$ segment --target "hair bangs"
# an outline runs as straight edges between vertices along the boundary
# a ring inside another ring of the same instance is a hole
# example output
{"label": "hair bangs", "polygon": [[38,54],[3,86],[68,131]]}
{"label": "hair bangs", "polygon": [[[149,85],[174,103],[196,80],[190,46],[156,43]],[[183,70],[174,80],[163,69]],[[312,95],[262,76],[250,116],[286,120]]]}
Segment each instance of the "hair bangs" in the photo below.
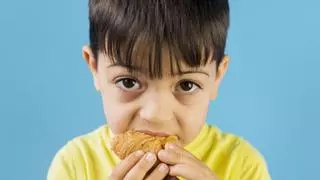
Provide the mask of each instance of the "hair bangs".
{"label": "hair bangs", "polygon": [[170,63],[170,75],[181,73],[181,63],[196,68],[216,60],[218,65],[224,55],[226,37],[226,33],[228,26],[228,5],[227,1],[196,1],[180,0],[176,1],[156,0],[143,1],[133,0],[128,1],[122,0],[91,0],[90,7],[90,40],[94,55],[97,57],[99,51],[103,52],[111,59],[114,64],[119,64],[126,67],[132,72],[136,69],[141,70],[152,78],[161,78],[163,75],[163,63]]}

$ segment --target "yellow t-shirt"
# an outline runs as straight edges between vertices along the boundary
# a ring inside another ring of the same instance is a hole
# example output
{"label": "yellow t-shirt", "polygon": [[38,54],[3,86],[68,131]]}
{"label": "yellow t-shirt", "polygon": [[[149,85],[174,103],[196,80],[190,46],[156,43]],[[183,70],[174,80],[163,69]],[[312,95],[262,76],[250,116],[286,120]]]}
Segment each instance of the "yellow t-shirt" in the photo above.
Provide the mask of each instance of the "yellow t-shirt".
{"label": "yellow t-shirt", "polygon": [[[222,180],[267,180],[271,179],[264,159],[258,151],[242,138],[229,134],[224,133],[216,127],[209,125],[205,125],[198,136],[188,145],[185,148],[203,162]],[[116,164],[118,164],[120,160],[110,149],[110,139],[114,136],[108,126],[105,125],[88,134],[75,138],[62,148],[55,156],[48,173],[47,180],[107,180],[109,175]]]}

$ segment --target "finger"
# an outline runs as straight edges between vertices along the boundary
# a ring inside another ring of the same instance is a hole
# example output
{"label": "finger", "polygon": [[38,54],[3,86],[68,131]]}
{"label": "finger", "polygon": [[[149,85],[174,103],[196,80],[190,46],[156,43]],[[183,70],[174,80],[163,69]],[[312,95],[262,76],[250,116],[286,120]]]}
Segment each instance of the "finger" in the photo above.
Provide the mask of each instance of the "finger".
{"label": "finger", "polygon": [[146,179],[147,180],[155,180],[157,179],[161,180],[165,178],[168,174],[169,172],[169,168],[166,164],[162,163],[160,163],[151,173]]}
{"label": "finger", "polygon": [[143,179],[147,173],[153,166],[156,162],[157,158],[155,154],[150,152],[146,154],[140,160],[126,175],[124,179],[128,180],[131,179],[137,180],[139,179]]}
{"label": "finger", "polygon": [[195,163],[192,161],[196,161],[193,157],[183,154],[185,153],[175,151],[171,149],[166,149],[164,150],[160,150],[158,153],[158,157],[161,162],[172,165],[179,164],[190,164]]}
{"label": "finger", "polygon": [[125,176],[129,171],[141,158],[144,154],[144,152],[142,151],[139,151],[132,153],[118,164],[113,170],[109,178],[110,179],[114,180],[123,179]]}
{"label": "finger", "polygon": [[177,152],[182,154],[186,156],[188,156],[192,158],[196,158],[195,157],[193,154],[186,150],[184,148],[177,144],[172,143],[168,143],[165,145],[165,149],[169,149]]}
{"label": "finger", "polygon": [[[205,171],[201,169],[197,169],[197,167],[192,166],[184,164],[179,164],[169,167],[170,168],[169,173],[170,176],[180,176],[184,178],[185,179],[210,179],[215,180],[218,179],[211,174],[207,173],[209,171]],[[211,178],[208,178],[209,177]]]}
{"label": "finger", "polygon": [[167,176],[166,176],[164,180],[177,180],[179,179],[175,176],[171,176],[169,175]]}

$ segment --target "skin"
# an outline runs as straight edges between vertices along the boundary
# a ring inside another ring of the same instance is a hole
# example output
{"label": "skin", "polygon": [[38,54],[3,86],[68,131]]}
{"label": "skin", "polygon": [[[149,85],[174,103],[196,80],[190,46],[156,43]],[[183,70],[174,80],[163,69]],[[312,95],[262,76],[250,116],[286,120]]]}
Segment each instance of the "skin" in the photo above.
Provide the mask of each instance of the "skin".
{"label": "skin", "polygon": [[[151,80],[143,70],[140,70],[134,74],[130,74],[125,67],[117,66],[112,65],[110,59],[104,54],[100,53],[98,57],[100,63],[98,63],[89,46],[84,46],[82,51],[83,57],[91,71],[95,88],[101,94],[104,112],[107,120],[108,125],[114,134],[123,133],[130,129],[141,130],[145,130],[178,136],[181,147],[177,145],[172,148],[169,144],[165,149],[157,154],[152,154],[149,156],[143,152],[133,153],[116,166],[111,175],[110,179],[164,179],[167,175],[184,177],[186,179],[212,179],[217,178],[206,165],[182,148],[189,143],[200,133],[201,129],[204,125],[210,101],[215,100],[218,94],[219,86],[228,68],[229,58],[225,55],[217,71],[215,62],[209,63],[197,69],[193,69],[182,63],[181,67],[183,74],[181,75],[170,76],[169,58],[165,50],[162,57],[163,77],[160,79],[155,79]],[[157,158],[162,162],[150,173],[149,171],[156,163]],[[198,172],[194,174],[190,172]]]}

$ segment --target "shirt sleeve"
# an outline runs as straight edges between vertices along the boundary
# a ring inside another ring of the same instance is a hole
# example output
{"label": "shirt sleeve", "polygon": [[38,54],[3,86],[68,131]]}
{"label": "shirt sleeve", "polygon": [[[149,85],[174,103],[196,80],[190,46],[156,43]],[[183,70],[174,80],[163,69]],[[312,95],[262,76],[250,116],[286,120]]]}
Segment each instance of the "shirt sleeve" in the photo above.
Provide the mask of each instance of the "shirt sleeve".
{"label": "shirt sleeve", "polygon": [[47,180],[75,180],[73,160],[72,161],[72,156],[68,155],[67,145],[61,149],[55,156],[49,168],[47,176]]}
{"label": "shirt sleeve", "polygon": [[245,142],[247,141],[243,142],[241,150],[242,150],[242,168],[240,180],[271,180],[271,177],[268,171],[268,168],[264,158],[258,151],[247,142]]}

